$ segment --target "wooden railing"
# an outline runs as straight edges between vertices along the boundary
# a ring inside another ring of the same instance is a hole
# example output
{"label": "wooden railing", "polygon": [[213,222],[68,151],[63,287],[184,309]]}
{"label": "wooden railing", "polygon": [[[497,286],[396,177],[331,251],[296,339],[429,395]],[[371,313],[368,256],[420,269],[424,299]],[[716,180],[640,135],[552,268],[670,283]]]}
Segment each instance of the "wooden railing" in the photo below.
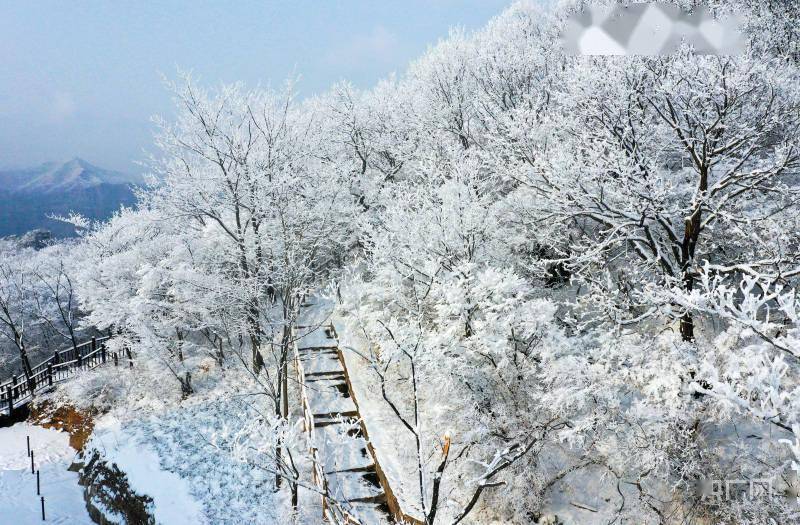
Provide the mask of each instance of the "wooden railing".
{"label": "wooden railing", "polygon": [[[37,393],[45,391],[51,388],[56,384],[82,371],[91,370],[111,359],[118,366],[121,356],[114,352],[107,352],[106,341],[110,338],[106,336],[92,339],[75,347],[55,352],[52,356],[32,368],[30,375],[24,374],[15,375],[8,380],[0,383],[0,413],[12,414],[15,409],[29,403]],[[128,351],[126,356],[129,366],[133,366],[131,353]]]}
{"label": "wooden railing", "polygon": [[295,369],[299,388],[300,399],[303,415],[305,435],[312,463],[312,481],[317,487],[322,497],[322,509],[323,519],[327,518],[328,510],[327,483],[323,467],[320,461],[318,450],[314,438],[314,419],[307,393],[307,387],[304,368],[301,361],[297,341],[298,339],[293,329],[293,349]]}
{"label": "wooden railing", "polygon": [[[403,509],[399,499],[392,488],[390,481],[380,463],[378,454],[370,438],[366,422],[363,418],[359,418],[359,422],[362,433],[367,443],[368,450],[373,460],[377,476],[386,496],[387,504],[396,522],[409,525],[424,525],[424,520],[418,517],[417,513],[413,513]],[[352,384],[345,357],[341,348],[337,346],[337,355],[342,365],[345,375],[345,380],[352,399],[359,413],[361,413],[356,392]]]}

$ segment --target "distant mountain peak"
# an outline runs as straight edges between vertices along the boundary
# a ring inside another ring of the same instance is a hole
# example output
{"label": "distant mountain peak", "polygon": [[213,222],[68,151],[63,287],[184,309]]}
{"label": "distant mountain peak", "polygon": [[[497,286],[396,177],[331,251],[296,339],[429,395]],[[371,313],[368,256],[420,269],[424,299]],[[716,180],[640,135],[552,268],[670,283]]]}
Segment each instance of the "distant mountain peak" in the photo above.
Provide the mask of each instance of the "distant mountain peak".
{"label": "distant mountain peak", "polygon": [[28,193],[39,192],[64,192],[85,189],[105,184],[122,185],[140,184],[144,181],[141,176],[124,173],[100,168],[79,157],[75,157],[65,162],[47,162],[35,168],[14,171],[0,172],[0,183],[7,191]]}
{"label": "distant mountain peak", "polygon": [[74,157],[68,161],[64,163],[64,166],[75,166],[85,168],[97,168],[91,164],[83,159],[79,157]]}
{"label": "distant mountain peak", "polygon": [[100,168],[81,158],[76,156],[69,160],[61,164],[61,165],[65,167],[76,168],[81,168],[86,170],[107,171],[111,171]]}
{"label": "distant mountain peak", "polygon": [[[142,177],[100,168],[81,158],[76,157],[63,162],[49,162],[33,168],[17,170],[0,171],[0,237],[11,235],[22,235],[34,229],[46,229],[52,231],[54,237],[73,236],[76,231],[70,225],[49,218],[53,216],[66,216],[73,212],[93,220],[106,220],[121,206],[136,206],[136,198],[131,186],[143,182]],[[44,234],[34,233],[20,241],[35,246],[46,241]]]}

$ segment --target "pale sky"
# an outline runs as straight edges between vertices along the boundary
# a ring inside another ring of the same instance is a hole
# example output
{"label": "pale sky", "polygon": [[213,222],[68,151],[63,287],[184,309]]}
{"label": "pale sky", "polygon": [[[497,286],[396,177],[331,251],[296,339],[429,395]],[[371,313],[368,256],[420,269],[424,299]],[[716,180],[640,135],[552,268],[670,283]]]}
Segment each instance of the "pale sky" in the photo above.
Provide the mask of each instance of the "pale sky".
{"label": "pale sky", "polygon": [[178,68],[189,70],[206,85],[243,80],[248,85],[279,85],[294,71],[302,77],[299,87],[301,97],[320,92],[344,78],[365,89],[392,72],[401,73],[409,62],[447,34],[450,27],[479,28],[509,4],[510,0],[281,0],[215,2],[199,0],[166,0],[142,2],[86,1],[0,0],[0,168],[31,166],[50,160],[63,160],[78,156],[102,167],[127,171],[139,171],[133,161],[142,159],[151,141],[151,115],[171,116],[171,99],[161,81],[162,73],[173,78]]}

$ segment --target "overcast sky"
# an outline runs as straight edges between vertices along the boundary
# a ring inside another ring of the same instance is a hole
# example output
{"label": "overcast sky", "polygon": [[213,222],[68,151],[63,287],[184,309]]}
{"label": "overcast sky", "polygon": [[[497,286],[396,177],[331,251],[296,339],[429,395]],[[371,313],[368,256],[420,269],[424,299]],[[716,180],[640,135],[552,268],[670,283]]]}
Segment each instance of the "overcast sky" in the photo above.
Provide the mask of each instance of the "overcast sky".
{"label": "overcast sky", "polygon": [[142,150],[149,147],[151,132],[150,117],[155,114],[170,116],[172,102],[161,81],[161,73],[174,77],[178,68],[190,70],[206,84],[241,80],[250,85],[278,85],[294,71],[303,76],[299,88],[303,97],[323,90],[344,77],[360,87],[368,87],[392,72],[403,72],[407,63],[448,33],[450,27],[480,28],[511,0],[280,0],[212,2],[199,0],[165,0],[148,2],[0,0],[0,168],[29,166],[50,160],[64,160],[77,155],[100,166],[127,171],[140,169],[132,162],[143,157]]}

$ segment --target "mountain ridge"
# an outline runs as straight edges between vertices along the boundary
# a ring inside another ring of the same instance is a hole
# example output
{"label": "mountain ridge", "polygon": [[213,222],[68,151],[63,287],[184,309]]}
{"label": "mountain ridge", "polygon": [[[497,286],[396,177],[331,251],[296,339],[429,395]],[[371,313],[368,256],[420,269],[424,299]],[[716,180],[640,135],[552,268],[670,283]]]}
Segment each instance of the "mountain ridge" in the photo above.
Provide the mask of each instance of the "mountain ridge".
{"label": "mountain ridge", "polygon": [[11,193],[28,193],[66,191],[89,188],[103,184],[123,185],[139,185],[145,183],[141,176],[100,168],[78,157],[74,157],[70,160],[62,163],[56,162],[47,162],[35,167],[16,170],[6,170],[0,171],[0,188]]}
{"label": "mountain ridge", "polygon": [[48,162],[32,168],[0,171],[0,237],[23,235],[27,232],[38,229],[50,230],[55,237],[68,237],[77,234],[72,226],[49,218],[53,216],[65,216],[75,212],[92,220],[106,220],[121,206],[136,206],[134,187],[144,183],[143,177],[100,168],[82,159],[76,157],[66,162]]}

